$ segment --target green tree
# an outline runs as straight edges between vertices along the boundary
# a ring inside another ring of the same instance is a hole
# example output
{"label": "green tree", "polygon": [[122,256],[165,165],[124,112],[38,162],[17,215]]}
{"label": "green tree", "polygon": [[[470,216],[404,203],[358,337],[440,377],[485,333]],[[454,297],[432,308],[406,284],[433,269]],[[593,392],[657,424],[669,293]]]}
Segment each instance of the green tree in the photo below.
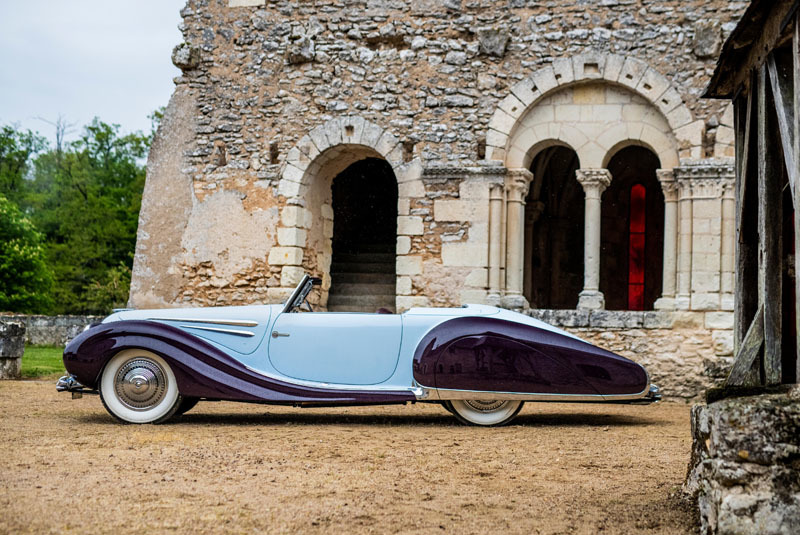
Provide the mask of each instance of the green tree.
{"label": "green tree", "polygon": [[47,266],[45,251],[42,245],[42,238],[33,225],[22,213],[16,205],[0,193],[0,259],[0,311],[23,312],[46,312],[52,304],[49,294],[52,284],[52,274]]}
{"label": "green tree", "polygon": [[119,135],[119,126],[106,124],[96,119],[84,129],[80,139],[70,144],[64,152],[48,151],[35,159],[34,176],[24,203],[36,226],[45,234],[48,259],[55,275],[54,308],[57,313],[105,313],[115,306],[123,304],[127,298],[145,170],[143,163],[149,147],[149,138],[140,134]]}
{"label": "green tree", "polygon": [[29,131],[21,131],[7,125],[0,128],[0,193],[13,202],[19,202],[24,195],[25,191],[26,178],[28,174],[31,158],[37,153],[45,149],[47,145],[45,139],[38,135]]}

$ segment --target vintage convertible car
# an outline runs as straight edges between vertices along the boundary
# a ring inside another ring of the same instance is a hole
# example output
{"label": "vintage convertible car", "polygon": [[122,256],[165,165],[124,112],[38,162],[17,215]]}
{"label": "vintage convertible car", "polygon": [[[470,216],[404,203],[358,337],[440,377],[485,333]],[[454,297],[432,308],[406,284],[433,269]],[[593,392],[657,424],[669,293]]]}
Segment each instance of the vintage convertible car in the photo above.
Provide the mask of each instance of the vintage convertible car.
{"label": "vintage convertible car", "polygon": [[463,423],[490,426],[506,424],[516,416],[525,401],[652,403],[662,398],[642,366],[535,319],[517,313],[485,305],[466,305],[461,308],[414,308],[402,314],[313,312],[306,298],[319,279],[305,276],[284,305],[152,310],[128,310],[117,312],[88,328],[65,347],[64,364],[69,374],[58,381],[58,391],[71,391],[76,398],[85,393],[99,393],[106,409],[119,420],[132,423],[158,423],[189,410],[200,400],[228,400],[307,407],[430,402],[440,403]]}

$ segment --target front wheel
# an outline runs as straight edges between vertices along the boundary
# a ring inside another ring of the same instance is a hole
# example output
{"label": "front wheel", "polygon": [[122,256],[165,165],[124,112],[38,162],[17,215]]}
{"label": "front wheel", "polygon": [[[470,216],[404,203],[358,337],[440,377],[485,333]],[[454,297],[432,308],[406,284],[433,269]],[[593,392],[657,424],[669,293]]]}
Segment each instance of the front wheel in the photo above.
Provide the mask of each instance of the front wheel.
{"label": "front wheel", "polygon": [[149,351],[137,349],[122,350],[108,361],[102,373],[99,390],[102,402],[109,413],[121,421],[129,423],[160,423],[172,417],[180,407],[182,399],[179,393],[176,380],[171,368],[163,358]]}
{"label": "front wheel", "polygon": [[505,425],[511,421],[521,410],[524,402],[516,400],[491,400],[487,401],[479,400],[452,400],[444,403],[450,404],[448,408],[461,423],[469,425],[492,426],[500,426]]}

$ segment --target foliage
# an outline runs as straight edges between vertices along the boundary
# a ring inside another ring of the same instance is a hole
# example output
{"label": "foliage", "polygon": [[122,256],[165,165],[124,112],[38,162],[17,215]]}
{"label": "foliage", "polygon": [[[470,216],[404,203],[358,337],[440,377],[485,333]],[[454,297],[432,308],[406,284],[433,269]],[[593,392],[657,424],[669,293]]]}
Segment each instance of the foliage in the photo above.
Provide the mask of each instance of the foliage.
{"label": "foliage", "polygon": [[9,126],[3,126],[0,130],[0,194],[16,203],[24,192],[24,181],[28,173],[30,160],[34,155],[46,148],[46,141],[40,136],[29,131],[21,132]]}
{"label": "foliage", "polygon": [[0,258],[0,311],[23,312],[34,312],[48,309],[51,304],[48,294],[52,285],[52,274],[45,261],[45,251],[42,245],[42,238],[33,225],[21,212],[16,205],[0,194]]}
{"label": "foliage", "polygon": [[24,378],[38,378],[46,376],[62,375],[66,373],[63,364],[63,347],[47,346],[26,346],[23,357],[21,361],[21,376]]}
{"label": "foliage", "polygon": [[[149,149],[150,137],[138,133],[121,135],[118,126],[106,124],[96,119],[86,127],[78,140],[63,146],[59,142],[55,149],[30,152],[24,166],[26,179],[15,184],[15,201],[44,237],[43,247],[55,282],[50,293],[52,307],[42,302],[36,308],[35,312],[69,313],[105,313],[127,301],[140,204],[145,175],[144,160]],[[12,140],[29,139],[6,126],[3,130],[5,137]],[[0,239],[5,240],[5,234],[0,232]]]}

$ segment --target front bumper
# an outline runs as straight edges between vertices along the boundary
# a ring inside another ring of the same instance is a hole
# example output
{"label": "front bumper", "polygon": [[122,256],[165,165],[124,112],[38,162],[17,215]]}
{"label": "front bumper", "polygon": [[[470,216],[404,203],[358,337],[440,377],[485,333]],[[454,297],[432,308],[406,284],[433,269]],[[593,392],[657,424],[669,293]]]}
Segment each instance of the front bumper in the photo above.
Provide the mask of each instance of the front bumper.
{"label": "front bumper", "polygon": [[662,400],[662,395],[658,386],[654,384],[651,384],[648,393],[644,397],[630,402],[632,404],[648,404],[657,403]]}
{"label": "front bumper", "polygon": [[56,386],[57,392],[65,392],[63,391],[71,392],[73,399],[81,398],[83,394],[98,394],[98,391],[86,387],[77,381],[76,377],[70,374],[61,377],[58,381]]}

